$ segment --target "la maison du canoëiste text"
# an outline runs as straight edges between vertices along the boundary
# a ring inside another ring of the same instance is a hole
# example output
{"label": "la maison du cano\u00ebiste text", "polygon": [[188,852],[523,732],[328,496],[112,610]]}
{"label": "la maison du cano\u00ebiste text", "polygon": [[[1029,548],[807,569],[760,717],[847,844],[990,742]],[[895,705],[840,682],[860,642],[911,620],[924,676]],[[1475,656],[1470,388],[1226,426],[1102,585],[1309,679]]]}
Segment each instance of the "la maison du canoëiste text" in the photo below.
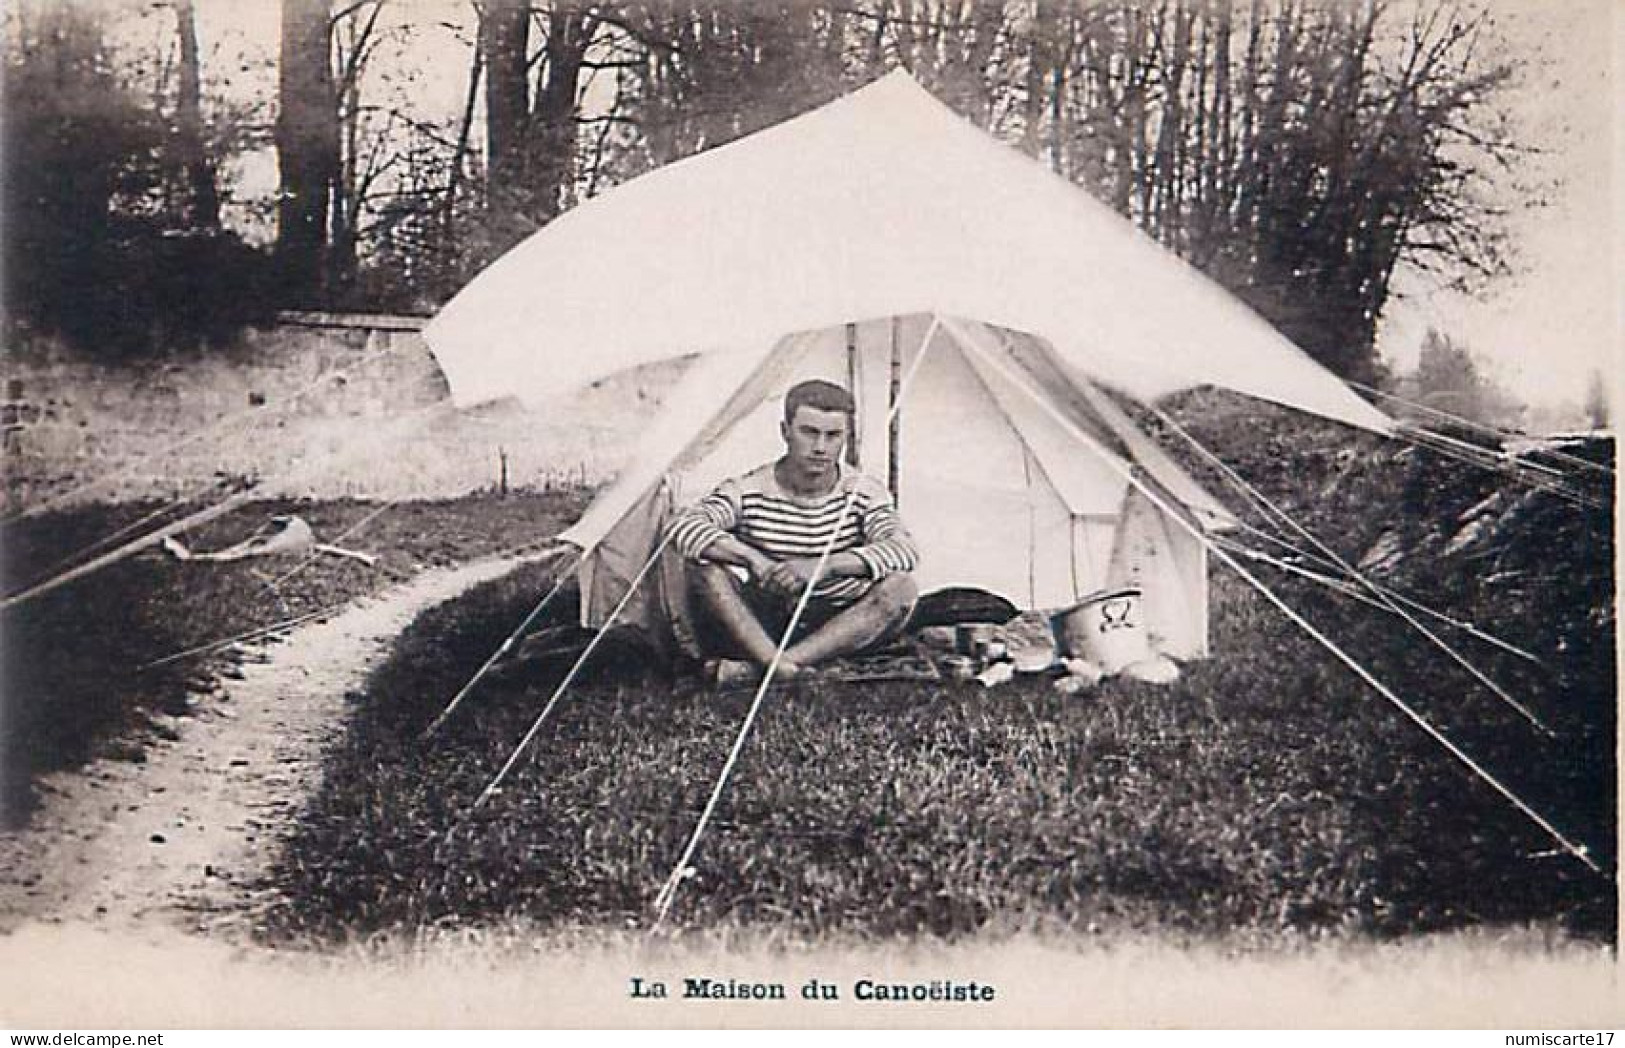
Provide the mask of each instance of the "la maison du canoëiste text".
{"label": "la maison du cano\u00ebiste text", "polygon": [[[841,983],[812,977],[802,983],[796,994],[801,999],[811,1001],[855,1000],[861,1002],[925,1004],[950,1003],[985,1003],[995,1001],[997,989],[986,982],[945,979],[910,982],[893,982],[867,978],[854,979],[843,993]],[[791,997],[784,983],[698,977],[684,977],[669,984],[663,980],[634,976],[629,978],[628,997],[639,1000],[697,1000],[764,1001],[787,1000]]]}

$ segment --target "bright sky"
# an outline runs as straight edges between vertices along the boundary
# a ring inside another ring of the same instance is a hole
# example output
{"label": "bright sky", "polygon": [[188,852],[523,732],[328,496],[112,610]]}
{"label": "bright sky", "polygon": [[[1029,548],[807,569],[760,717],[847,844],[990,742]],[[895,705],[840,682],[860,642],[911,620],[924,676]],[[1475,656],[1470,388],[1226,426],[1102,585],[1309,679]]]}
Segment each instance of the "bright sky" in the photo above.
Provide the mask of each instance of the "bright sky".
{"label": "bright sky", "polygon": [[[1436,326],[1472,349],[1494,376],[1527,401],[1548,406],[1581,400],[1592,372],[1625,376],[1623,272],[1614,269],[1619,228],[1611,175],[1621,164],[1617,114],[1625,113],[1625,89],[1613,71],[1625,54],[1625,0],[1494,0],[1498,25],[1513,50],[1530,63],[1513,99],[1514,110],[1543,156],[1522,178],[1547,184],[1548,205],[1516,213],[1510,223],[1517,255],[1512,276],[1497,280],[1474,298],[1442,290],[1416,273],[1400,273],[1379,333],[1379,349],[1402,371],[1412,366],[1426,328]],[[395,0],[387,21],[412,27],[401,45],[401,67],[422,70],[404,88],[423,113],[456,113],[466,88],[468,51],[456,38],[472,22],[469,4],[458,0]],[[231,70],[230,91],[240,97],[274,97],[279,5],[269,0],[198,0],[206,76],[222,68]],[[268,155],[242,168],[244,196],[268,196],[275,191],[274,161]]]}
{"label": "bright sky", "polygon": [[1620,234],[1613,183],[1621,162],[1618,116],[1625,111],[1625,92],[1614,70],[1625,51],[1625,5],[1613,0],[1502,0],[1499,24],[1513,46],[1530,57],[1530,73],[1518,89],[1515,110],[1537,146],[1546,151],[1538,169],[1555,183],[1548,206],[1523,211],[1511,219],[1512,239],[1519,253],[1512,276],[1494,282],[1475,298],[1440,291],[1409,273],[1395,280],[1404,297],[1387,309],[1378,345],[1402,369],[1412,366],[1426,328],[1436,326],[1473,350],[1500,381],[1528,402],[1547,405],[1581,400],[1593,370],[1613,378],[1625,373],[1621,331],[1622,273],[1615,268]]}

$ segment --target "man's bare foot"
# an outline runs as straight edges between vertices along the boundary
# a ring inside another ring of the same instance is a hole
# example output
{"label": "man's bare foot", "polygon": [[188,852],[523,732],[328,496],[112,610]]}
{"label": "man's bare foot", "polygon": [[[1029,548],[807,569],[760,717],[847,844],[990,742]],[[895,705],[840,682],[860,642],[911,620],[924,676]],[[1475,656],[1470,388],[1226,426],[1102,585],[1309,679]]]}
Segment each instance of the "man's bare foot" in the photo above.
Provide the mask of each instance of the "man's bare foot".
{"label": "man's bare foot", "polygon": [[[718,691],[734,691],[757,686],[766,672],[766,665],[752,661],[732,659],[717,659],[710,665],[708,673]],[[773,682],[777,684],[807,679],[814,673],[811,669],[789,660],[781,659],[774,670]]]}

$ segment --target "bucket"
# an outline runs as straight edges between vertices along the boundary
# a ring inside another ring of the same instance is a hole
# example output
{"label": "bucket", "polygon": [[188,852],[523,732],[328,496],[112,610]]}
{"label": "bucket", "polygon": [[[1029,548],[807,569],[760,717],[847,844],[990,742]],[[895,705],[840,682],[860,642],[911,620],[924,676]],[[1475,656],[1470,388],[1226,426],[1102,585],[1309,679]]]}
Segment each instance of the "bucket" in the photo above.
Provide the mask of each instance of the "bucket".
{"label": "bucket", "polygon": [[1051,628],[1062,656],[1081,657],[1095,664],[1108,674],[1117,672],[1129,665],[1150,658],[1151,652],[1141,613],[1142,591],[1135,586],[1092,594],[1072,607],[1051,617]]}

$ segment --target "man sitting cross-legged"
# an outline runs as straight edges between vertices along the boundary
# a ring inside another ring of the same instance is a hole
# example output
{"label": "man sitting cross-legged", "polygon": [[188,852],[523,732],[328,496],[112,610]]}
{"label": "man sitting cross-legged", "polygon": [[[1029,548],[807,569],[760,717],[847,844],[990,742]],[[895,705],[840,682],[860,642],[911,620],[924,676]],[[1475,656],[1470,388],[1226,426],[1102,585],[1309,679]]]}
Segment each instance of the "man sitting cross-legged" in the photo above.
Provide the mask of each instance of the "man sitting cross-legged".
{"label": "man sitting cross-legged", "polygon": [[700,611],[712,620],[731,649],[762,668],[771,662],[798,600],[814,575],[820,555],[834,534],[832,549],[802,616],[797,636],[781,658],[776,674],[790,680],[817,664],[870,648],[897,635],[906,621],[918,595],[911,574],[916,564],[917,552],[883,484],[841,465],[855,404],[845,388],[815,379],[799,384],[786,394],[781,432],[787,450],[778,460],[723,483],[696,504],[680,512],[671,523],[672,542],[689,564],[689,585]]}

